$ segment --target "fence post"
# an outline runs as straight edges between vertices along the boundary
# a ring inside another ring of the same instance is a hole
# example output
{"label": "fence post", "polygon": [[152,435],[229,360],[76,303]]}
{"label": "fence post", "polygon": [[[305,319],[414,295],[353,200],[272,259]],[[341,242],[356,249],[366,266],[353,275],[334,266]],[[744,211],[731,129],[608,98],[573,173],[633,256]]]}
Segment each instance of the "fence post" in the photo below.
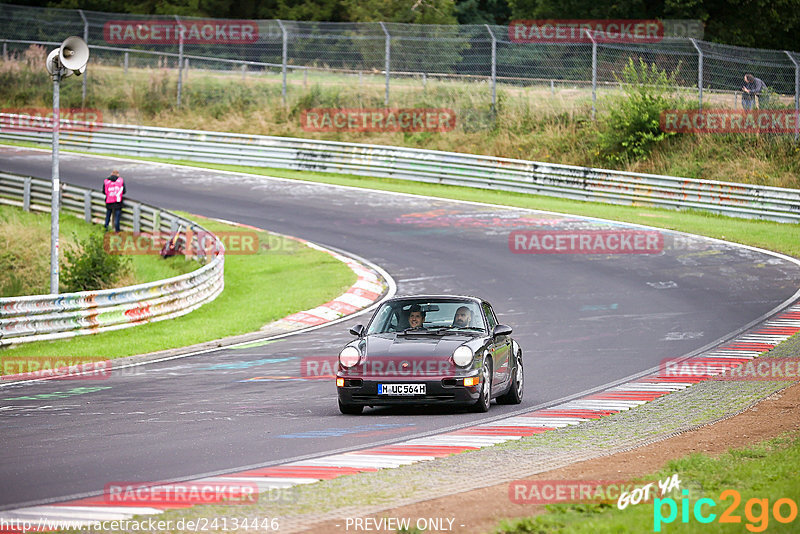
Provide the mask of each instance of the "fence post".
{"label": "fence post", "polygon": [[90,190],[84,190],[84,219],[86,223],[92,223],[92,195]]}
{"label": "fence post", "polygon": [[30,210],[31,192],[31,181],[32,181],[31,177],[27,177],[24,179],[23,190],[23,210],[27,212],[31,211]]}
{"label": "fence post", "polygon": [[126,75],[128,74],[129,60],[129,52],[126,51],[124,54],[124,74]]}
{"label": "fence post", "polygon": [[794,65],[795,69],[795,92],[794,96],[795,110],[795,141],[797,142],[800,138],[800,63],[792,56],[790,52],[784,50],[785,53]]}
{"label": "fence post", "polygon": [[596,120],[596,110],[597,88],[597,43],[591,31],[586,31],[592,43],[592,100],[591,117],[593,121]]}
{"label": "fence post", "polygon": [[491,37],[492,42],[491,45],[491,69],[492,103],[492,111],[495,112],[496,104],[496,39],[494,34],[488,24],[484,24]]}
{"label": "fence post", "polygon": [[699,109],[702,110],[703,104],[703,55],[702,51],[694,38],[689,38],[698,53],[698,85]]}
{"label": "fence post", "polygon": [[282,33],[282,97],[284,105],[286,104],[287,94],[287,70],[288,48],[288,38],[286,29],[281,20],[277,20]]}
{"label": "fence post", "polygon": [[391,57],[390,44],[390,35],[384,23],[385,22],[380,22],[381,27],[385,35],[385,71],[386,75],[385,84],[385,107],[389,105],[390,77],[390,61]]}
{"label": "fence post", "polygon": [[178,57],[178,69],[177,96],[177,107],[181,108],[182,86],[183,63],[184,43],[184,28],[180,21],[179,16],[175,14],[175,19],[177,23],[177,29],[179,33],[179,39],[178,46],[179,44]]}
{"label": "fence post", "polygon": [[3,47],[2,52],[3,56],[3,60],[6,61],[8,60],[8,54],[7,41],[3,41]]}
{"label": "fence post", "polygon": [[141,206],[138,202],[133,204],[133,232],[137,234],[141,232]]}
{"label": "fence post", "polygon": [[[87,45],[89,41],[88,37],[89,31],[89,26],[87,18],[86,18],[82,9],[78,9],[78,13],[79,13],[83,21],[84,27],[83,38]],[[87,85],[88,72],[84,72],[82,78],[82,107],[85,108]]]}
{"label": "fence post", "polygon": [[245,81],[246,77],[247,69],[247,64],[242,63],[241,67],[242,81]]}

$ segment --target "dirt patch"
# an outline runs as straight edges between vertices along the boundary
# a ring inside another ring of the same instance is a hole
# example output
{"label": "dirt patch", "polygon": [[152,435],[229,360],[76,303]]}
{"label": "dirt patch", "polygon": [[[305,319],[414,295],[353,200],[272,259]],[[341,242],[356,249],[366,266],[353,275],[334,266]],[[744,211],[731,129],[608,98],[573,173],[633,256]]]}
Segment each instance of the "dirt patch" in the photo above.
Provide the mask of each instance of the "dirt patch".
{"label": "dirt patch", "polygon": [[[658,471],[670,460],[698,452],[717,457],[732,448],[742,448],[800,428],[800,384],[795,384],[740,414],[720,422],[633,450],[575,464],[529,477],[523,480],[628,480]],[[363,516],[379,521],[383,518],[410,518],[413,527],[417,518],[456,518],[455,523],[449,526],[446,520],[441,529],[428,529],[427,532],[456,532],[460,534],[474,534],[492,532],[500,520],[537,515],[545,509],[542,505],[516,504],[509,499],[509,483],[504,483],[488,487],[387,510],[377,514]],[[360,529],[354,524],[346,526],[344,519],[317,524],[306,532],[323,533],[366,532],[392,532],[396,529],[379,529],[376,522],[363,523]]]}

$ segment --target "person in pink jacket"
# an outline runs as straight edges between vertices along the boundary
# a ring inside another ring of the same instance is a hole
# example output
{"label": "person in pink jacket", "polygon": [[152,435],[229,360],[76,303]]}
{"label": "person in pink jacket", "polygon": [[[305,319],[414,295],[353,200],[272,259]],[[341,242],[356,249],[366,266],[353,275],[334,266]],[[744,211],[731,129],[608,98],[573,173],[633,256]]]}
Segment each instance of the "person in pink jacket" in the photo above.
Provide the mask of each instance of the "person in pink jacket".
{"label": "person in pink jacket", "polygon": [[120,232],[120,222],[123,200],[123,196],[126,192],[126,187],[123,179],[119,174],[119,170],[113,170],[110,176],[104,180],[103,192],[105,197],[106,209],[104,228],[108,231],[108,226],[113,212],[114,219],[114,228],[116,232]]}

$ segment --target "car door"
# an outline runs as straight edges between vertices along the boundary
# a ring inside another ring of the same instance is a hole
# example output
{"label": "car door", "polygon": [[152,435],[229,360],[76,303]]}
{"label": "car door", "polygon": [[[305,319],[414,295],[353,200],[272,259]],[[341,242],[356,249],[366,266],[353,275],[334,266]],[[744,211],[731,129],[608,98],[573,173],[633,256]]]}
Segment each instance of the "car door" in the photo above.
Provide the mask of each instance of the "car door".
{"label": "car door", "polygon": [[[489,347],[493,362],[493,381],[492,383],[493,391],[499,391],[506,387],[506,384],[510,378],[510,370],[511,336],[499,336],[490,340]],[[488,330],[490,334],[497,324],[497,320],[492,308],[488,302],[483,302],[482,306],[485,318],[487,322]]]}

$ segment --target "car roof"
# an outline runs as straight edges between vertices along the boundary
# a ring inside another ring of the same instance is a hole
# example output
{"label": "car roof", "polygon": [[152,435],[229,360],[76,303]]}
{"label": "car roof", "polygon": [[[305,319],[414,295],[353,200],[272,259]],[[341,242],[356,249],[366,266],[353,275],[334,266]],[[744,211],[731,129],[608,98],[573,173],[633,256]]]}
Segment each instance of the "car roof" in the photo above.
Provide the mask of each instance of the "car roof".
{"label": "car roof", "polygon": [[408,295],[410,296],[394,297],[388,300],[391,301],[398,301],[421,300],[452,300],[469,301],[478,303],[485,302],[485,300],[478,297],[463,295]]}

